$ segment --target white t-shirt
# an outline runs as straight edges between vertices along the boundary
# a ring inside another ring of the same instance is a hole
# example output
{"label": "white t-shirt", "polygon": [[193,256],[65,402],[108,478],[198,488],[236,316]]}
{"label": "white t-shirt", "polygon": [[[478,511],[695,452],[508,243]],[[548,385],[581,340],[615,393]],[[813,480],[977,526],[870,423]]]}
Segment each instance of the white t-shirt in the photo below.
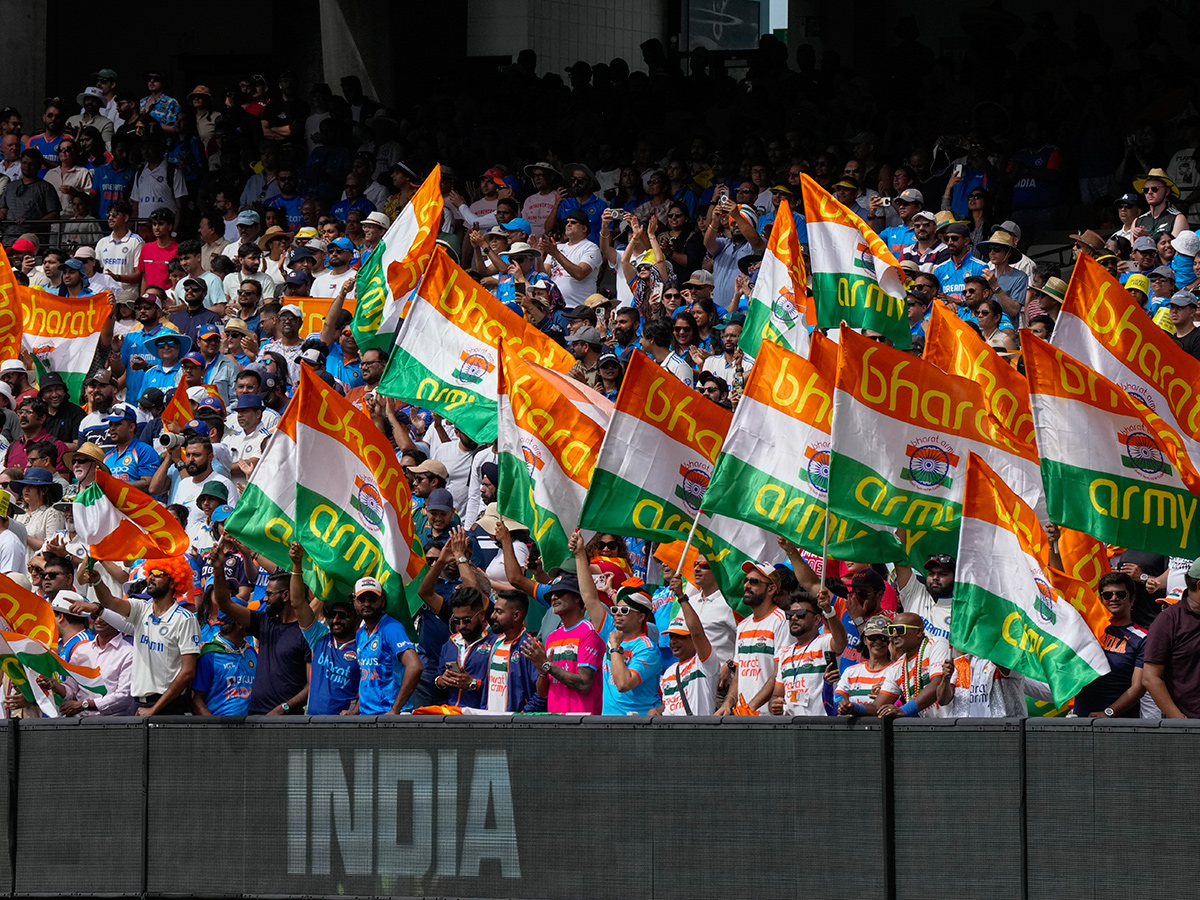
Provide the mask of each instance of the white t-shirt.
{"label": "white t-shirt", "polygon": [[[784,613],[776,607],[772,608],[761,620],[751,616],[742,620],[737,629],[735,660],[738,668],[738,678],[737,689],[741,699],[748,704],[764,686],[773,681],[775,652],[794,643]],[[758,712],[763,715],[769,714],[766,703]]]}
{"label": "white t-shirt", "polygon": [[227,441],[231,454],[232,463],[248,459],[261,458],[263,443],[271,434],[271,430],[261,422],[250,434],[240,431],[232,435],[227,435]]}
{"label": "white t-shirt", "polygon": [[720,591],[715,591],[706,597],[702,597],[700,591],[689,583],[685,588],[685,594],[701,622],[707,638],[712,646],[718,665],[734,657],[737,623],[732,610]]}
{"label": "white t-shirt", "polygon": [[[941,676],[943,663],[949,658],[950,648],[947,640],[931,639],[918,649],[918,658],[910,659],[906,657],[895,661],[886,671],[879,693],[897,697],[901,703],[912,701],[934,676]],[[947,711],[935,702],[920,713],[921,717],[944,717]]]}
{"label": "white t-shirt", "polygon": [[187,191],[182,172],[178,166],[172,166],[174,173],[173,184],[167,185],[168,164],[165,160],[153,169],[147,164],[138,168],[130,193],[131,201],[138,203],[138,215],[143,218],[148,217],[157,208],[166,208],[178,215],[178,200],[187,197]]}
{"label": "white t-shirt", "polygon": [[[698,653],[684,662],[671,664],[665,667],[660,680],[660,691],[663,701],[663,716],[684,716],[688,714],[683,701],[684,695],[693,716],[709,716],[714,714],[716,707],[716,696],[720,669],[724,660],[710,647],[708,658],[701,660]],[[682,684],[682,696],[680,690]]]}
{"label": "white t-shirt", "polygon": [[436,440],[436,429],[430,428],[426,435],[426,439],[431,441],[431,457],[445,465],[448,472],[448,482],[446,486],[453,498],[456,512],[460,512],[460,517],[466,512],[471,471],[477,451],[464,451],[457,438],[452,435],[449,442],[433,444],[431,439]]}
{"label": "white t-shirt", "polygon": [[[204,485],[212,481],[216,481],[226,484],[230,498],[237,498],[237,492],[232,480],[213,471],[203,481],[197,482],[191,475],[184,475],[180,478],[180,471],[171,467],[170,472],[170,478],[169,503],[175,503],[189,507],[189,518],[196,516],[205,516],[196,503],[196,499]],[[216,445],[214,445],[214,459],[216,455]]]}
{"label": "white t-shirt", "polygon": [[[329,270],[325,270],[314,279],[310,291],[310,296],[320,298],[335,298],[343,285],[346,281],[355,279],[358,269],[351,268],[340,275],[335,275]],[[356,297],[355,287],[351,287],[347,297],[352,298]]]}
{"label": "white t-shirt", "polygon": [[[100,270],[110,270],[119,275],[133,274],[137,269],[143,244],[142,238],[130,231],[122,240],[116,241],[111,234],[100,239],[95,246],[96,255]],[[119,283],[117,299],[132,299],[138,297],[138,284]]]}
{"label": "white t-shirt", "polygon": [[664,359],[660,365],[672,373],[689,388],[694,387],[695,372],[690,363],[676,352],[672,350]]}
{"label": "white t-shirt", "polygon": [[136,698],[165,692],[180,670],[182,655],[198,655],[201,647],[198,622],[192,613],[174,603],[161,619],[155,616],[152,601],[129,598],[131,610],[127,620],[133,625],[134,657],[131,685],[131,695]]}
{"label": "white t-shirt", "polygon": [[25,572],[27,564],[26,544],[12,531],[11,526],[0,533],[0,572],[4,573]]}
{"label": "white t-shirt", "polygon": [[921,616],[924,622],[926,635],[931,638],[949,639],[952,602],[952,598],[948,597],[935,600],[914,572],[910,577],[907,585],[898,592],[903,611],[916,613]]}
{"label": "white t-shirt", "polygon": [[[237,413],[235,411],[228,414],[225,421],[226,432],[225,430],[226,441],[230,446],[232,451],[233,443],[236,438],[244,435],[237,418]],[[274,410],[264,407],[260,425],[264,427],[269,431],[274,429],[280,418],[280,414]]]}
{"label": "white t-shirt", "polygon": [[497,639],[490,650],[488,663],[485,708],[490,712],[501,714],[508,713],[509,666],[513,647],[525,633],[523,632],[511,642],[507,642],[501,637]]}
{"label": "white t-shirt", "polygon": [[567,309],[572,309],[583,305],[588,296],[595,292],[599,267],[602,262],[602,257],[598,246],[586,238],[574,244],[562,243],[556,247],[565,258],[576,265],[589,265],[591,270],[581,279],[574,279],[556,259],[550,258],[549,263],[550,275],[559,289]]}
{"label": "white t-shirt", "polygon": [[795,644],[777,650],[775,654],[776,684],[783,685],[784,715],[793,716],[827,716],[823,701],[823,691],[825,666],[824,651],[832,649],[832,636],[828,634],[819,634],[803,645]]}

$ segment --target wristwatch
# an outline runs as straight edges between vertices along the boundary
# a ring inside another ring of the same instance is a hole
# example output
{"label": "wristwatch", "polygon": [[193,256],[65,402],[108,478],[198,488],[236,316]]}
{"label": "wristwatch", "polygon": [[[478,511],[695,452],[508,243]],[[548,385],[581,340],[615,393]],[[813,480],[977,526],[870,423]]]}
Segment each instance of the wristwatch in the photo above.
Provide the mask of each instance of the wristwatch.
{"label": "wristwatch", "polygon": [[457,557],[456,562],[461,565],[468,562],[468,558],[464,556],[460,557]]}
{"label": "wristwatch", "polygon": [[1150,576],[1147,573],[1143,572],[1140,577],[1140,581],[1144,583],[1148,581]]}
{"label": "wristwatch", "polygon": [[1107,717],[1115,717],[1115,711],[1110,707],[1104,709],[1104,715]]}
{"label": "wristwatch", "polygon": [[281,705],[281,709],[285,714],[290,711],[290,707],[288,702],[283,702]]}
{"label": "wristwatch", "polygon": [[623,656],[623,650],[619,647],[615,648],[609,648],[608,652],[611,656],[612,653],[621,653]]}
{"label": "wristwatch", "polygon": [[550,672],[552,664],[548,660],[539,667],[541,672],[547,674]]}

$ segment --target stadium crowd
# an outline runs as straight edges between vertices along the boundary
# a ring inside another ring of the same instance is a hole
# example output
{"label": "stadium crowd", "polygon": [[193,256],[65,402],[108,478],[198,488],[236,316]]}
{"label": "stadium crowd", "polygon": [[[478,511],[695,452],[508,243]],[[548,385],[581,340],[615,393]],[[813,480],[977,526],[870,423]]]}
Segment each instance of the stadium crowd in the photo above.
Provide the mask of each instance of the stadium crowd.
{"label": "stadium crowd", "polygon": [[[645,541],[607,533],[570,539],[574,562],[545,572],[529,528],[496,512],[500,481],[494,446],[480,446],[439,417],[377,393],[388,352],[358,349],[350,323],[358,270],[438,162],[445,205],[438,240],[484,287],[575,356],[574,377],[614,400],[631,354],[642,352],[715,403],[734,409],[753,362],[737,347],[744,315],[781,200],[789,201],[801,244],[807,243],[799,177],[806,172],[877,231],[909,275],[907,307],[917,355],[933,303],[945,302],[997,349],[1016,358],[1019,327],[1051,335],[1069,273],[1026,252],[1066,228],[1071,249],[1108,267],[1184,350],[1200,359],[1196,321],[1200,275],[1200,115],[1186,103],[1124,135],[1099,121],[1062,149],[1046,105],[1011,123],[989,108],[971,116],[940,114],[917,95],[906,115],[825,115],[835,95],[850,109],[870,109],[833,55],[819,61],[803,46],[791,66],[782,45],[765,38],[740,81],[700,54],[685,77],[650,43],[647,75],[618,60],[540,76],[530,51],[498,78],[502,94],[568,106],[561,130],[468,123],[472,107],[461,103],[442,118],[435,97],[402,110],[382,108],[352,75],[333,86],[254,74],[224,86],[169,84],[164,73],[103,69],[33,110],[0,109],[0,228],[17,281],[70,299],[109,290],[115,300],[79,397],[28,353],[0,362],[0,417],[5,456],[0,495],[0,571],[52,602],[64,660],[100,669],[107,691],[98,699],[71,682],[45,681],[64,715],[388,714],[417,709],[668,715],[1026,715],[1027,698],[1046,701],[1045,687],[948,646],[955,559],[931,556],[922,573],[901,564],[821,560],[780,539],[787,565],[747,564],[740,602],[752,612],[738,621],[701,555],[688,574],[662,567]],[[394,447],[412,487],[414,520],[429,563],[411,631],[385,611],[384,587],[365,576],[350,596],[315,602],[299,574],[305,550],[293,543],[290,568],[274,566],[223,531],[287,404],[304,366],[369,414]],[[1112,547],[1111,570],[1097,585],[1112,618],[1104,648],[1112,669],[1073,699],[1076,716],[1200,716],[1200,562]],[[161,500],[186,528],[191,547],[182,558],[91,565],[75,537],[70,500],[102,469]],[[194,416],[180,432],[161,418],[182,378]],[[607,127],[631,96],[655,122],[649,129]],[[332,299],[321,327],[305,333],[304,298]],[[919,84],[948,86],[953,70],[940,60],[919,71]],[[7,681],[4,706],[11,715],[39,714]],[[787,115],[745,120],[774,103]],[[712,115],[685,121],[707,96]]]}

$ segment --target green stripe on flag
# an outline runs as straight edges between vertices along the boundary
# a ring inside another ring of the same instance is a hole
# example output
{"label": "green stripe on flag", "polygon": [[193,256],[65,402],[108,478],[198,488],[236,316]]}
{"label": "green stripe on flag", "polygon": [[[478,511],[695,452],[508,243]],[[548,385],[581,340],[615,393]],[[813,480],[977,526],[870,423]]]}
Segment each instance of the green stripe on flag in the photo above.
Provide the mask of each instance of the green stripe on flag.
{"label": "green stripe on flag", "polygon": [[1200,497],[1172,485],[1091,470],[1043,458],[1041,467],[1050,521],[1090,534],[1107,543],[1180,557],[1195,558],[1200,555],[1200,525],[1197,516]]}
{"label": "green stripe on flag", "polygon": [[[226,530],[237,540],[286,571],[292,569],[287,549],[292,541],[299,541],[305,546],[304,581],[318,598],[351,597],[356,580],[369,574],[383,584],[388,613],[402,622],[411,633],[413,615],[422,604],[416,592],[424,572],[406,589],[400,574],[384,560],[379,542],[336,502],[303,486],[296,485],[296,510],[301,529],[256,483],[247,485],[226,525]],[[414,541],[413,552],[424,555],[421,547]]]}
{"label": "green stripe on flag", "polygon": [[395,347],[378,387],[380,393],[441,415],[478,443],[489,443],[497,439],[497,402],[456,382],[443,380],[403,348]]}
{"label": "green stripe on flag", "polygon": [[911,348],[912,334],[908,322],[904,298],[895,298],[885,293],[874,279],[857,273],[813,272],[812,290],[817,306],[817,325],[823,328],[835,328],[844,320],[850,327],[876,331],[891,339],[897,349]]}
{"label": "green stripe on flag", "polygon": [[[704,510],[745,521],[785,538],[808,552],[820,554],[824,543],[824,502],[798,487],[781,482],[769,474],[728,453],[723,453],[719,458],[704,498]],[[869,528],[858,522],[835,513],[830,523],[829,556],[838,560],[882,562],[903,560],[906,554],[898,539],[888,532]],[[801,480],[803,469],[797,462],[797,479]]]}
{"label": "green stripe on flag", "polygon": [[[756,298],[749,302],[741,336],[739,340],[739,346],[748,357],[755,358],[759,355],[762,342],[765,340],[776,343],[792,352],[797,352],[793,342],[786,337],[779,327],[785,323],[772,316],[772,308],[762,301]],[[788,326],[793,326],[802,318],[802,314],[793,308],[789,313],[795,318]],[[779,310],[783,315],[790,314],[785,310]],[[808,327],[802,323],[800,327]]]}
{"label": "green stripe on flag", "polygon": [[1101,675],[1059,637],[1049,632],[1022,607],[975,584],[956,582],[951,619],[951,644],[960,651],[970,653],[1049,684],[1056,704],[1064,703]]}
{"label": "green stripe on flag", "polygon": [[386,249],[386,241],[380,241],[360,267],[356,280],[356,302],[351,328],[360,352],[369,349],[389,349],[394,341],[395,332],[379,333],[389,292],[381,262]]}
{"label": "green stripe on flag", "polygon": [[571,556],[567,547],[568,535],[554,512],[536,503],[533,496],[533,485],[526,462],[510,453],[502,451],[497,458],[498,476],[503,487],[499,494],[499,512],[527,525],[538,547],[548,569],[557,566]]}

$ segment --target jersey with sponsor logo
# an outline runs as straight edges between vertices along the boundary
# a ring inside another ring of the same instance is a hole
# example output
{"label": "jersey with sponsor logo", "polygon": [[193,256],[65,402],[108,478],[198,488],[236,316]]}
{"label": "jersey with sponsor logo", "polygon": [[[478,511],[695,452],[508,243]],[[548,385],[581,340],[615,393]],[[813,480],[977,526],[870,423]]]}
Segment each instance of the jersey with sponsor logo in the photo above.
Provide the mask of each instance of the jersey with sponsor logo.
{"label": "jersey with sponsor logo", "polygon": [[[359,627],[356,647],[360,672],[359,695],[359,707],[361,715],[383,715],[389,712],[397,697],[406,668],[400,661],[401,656],[407,649],[415,649],[403,624],[385,613],[371,632],[364,624]],[[412,701],[411,696],[402,709],[411,711]]]}
{"label": "jersey with sponsor logo", "polygon": [[250,696],[257,667],[257,653],[249,641],[238,649],[222,636],[216,635],[211,642],[202,647],[192,687],[194,691],[205,695],[205,704],[214,716],[241,716],[247,714]]}
{"label": "jersey with sponsor logo", "polygon": [[[735,659],[738,670],[737,690],[741,698],[748,704],[762,688],[773,679],[775,652],[794,643],[784,613],[776,607],[772,608],[763,618],[747,617],[738,625],[735,646]],[[768,714],[766,704],[759,710],[760,714]]]}

